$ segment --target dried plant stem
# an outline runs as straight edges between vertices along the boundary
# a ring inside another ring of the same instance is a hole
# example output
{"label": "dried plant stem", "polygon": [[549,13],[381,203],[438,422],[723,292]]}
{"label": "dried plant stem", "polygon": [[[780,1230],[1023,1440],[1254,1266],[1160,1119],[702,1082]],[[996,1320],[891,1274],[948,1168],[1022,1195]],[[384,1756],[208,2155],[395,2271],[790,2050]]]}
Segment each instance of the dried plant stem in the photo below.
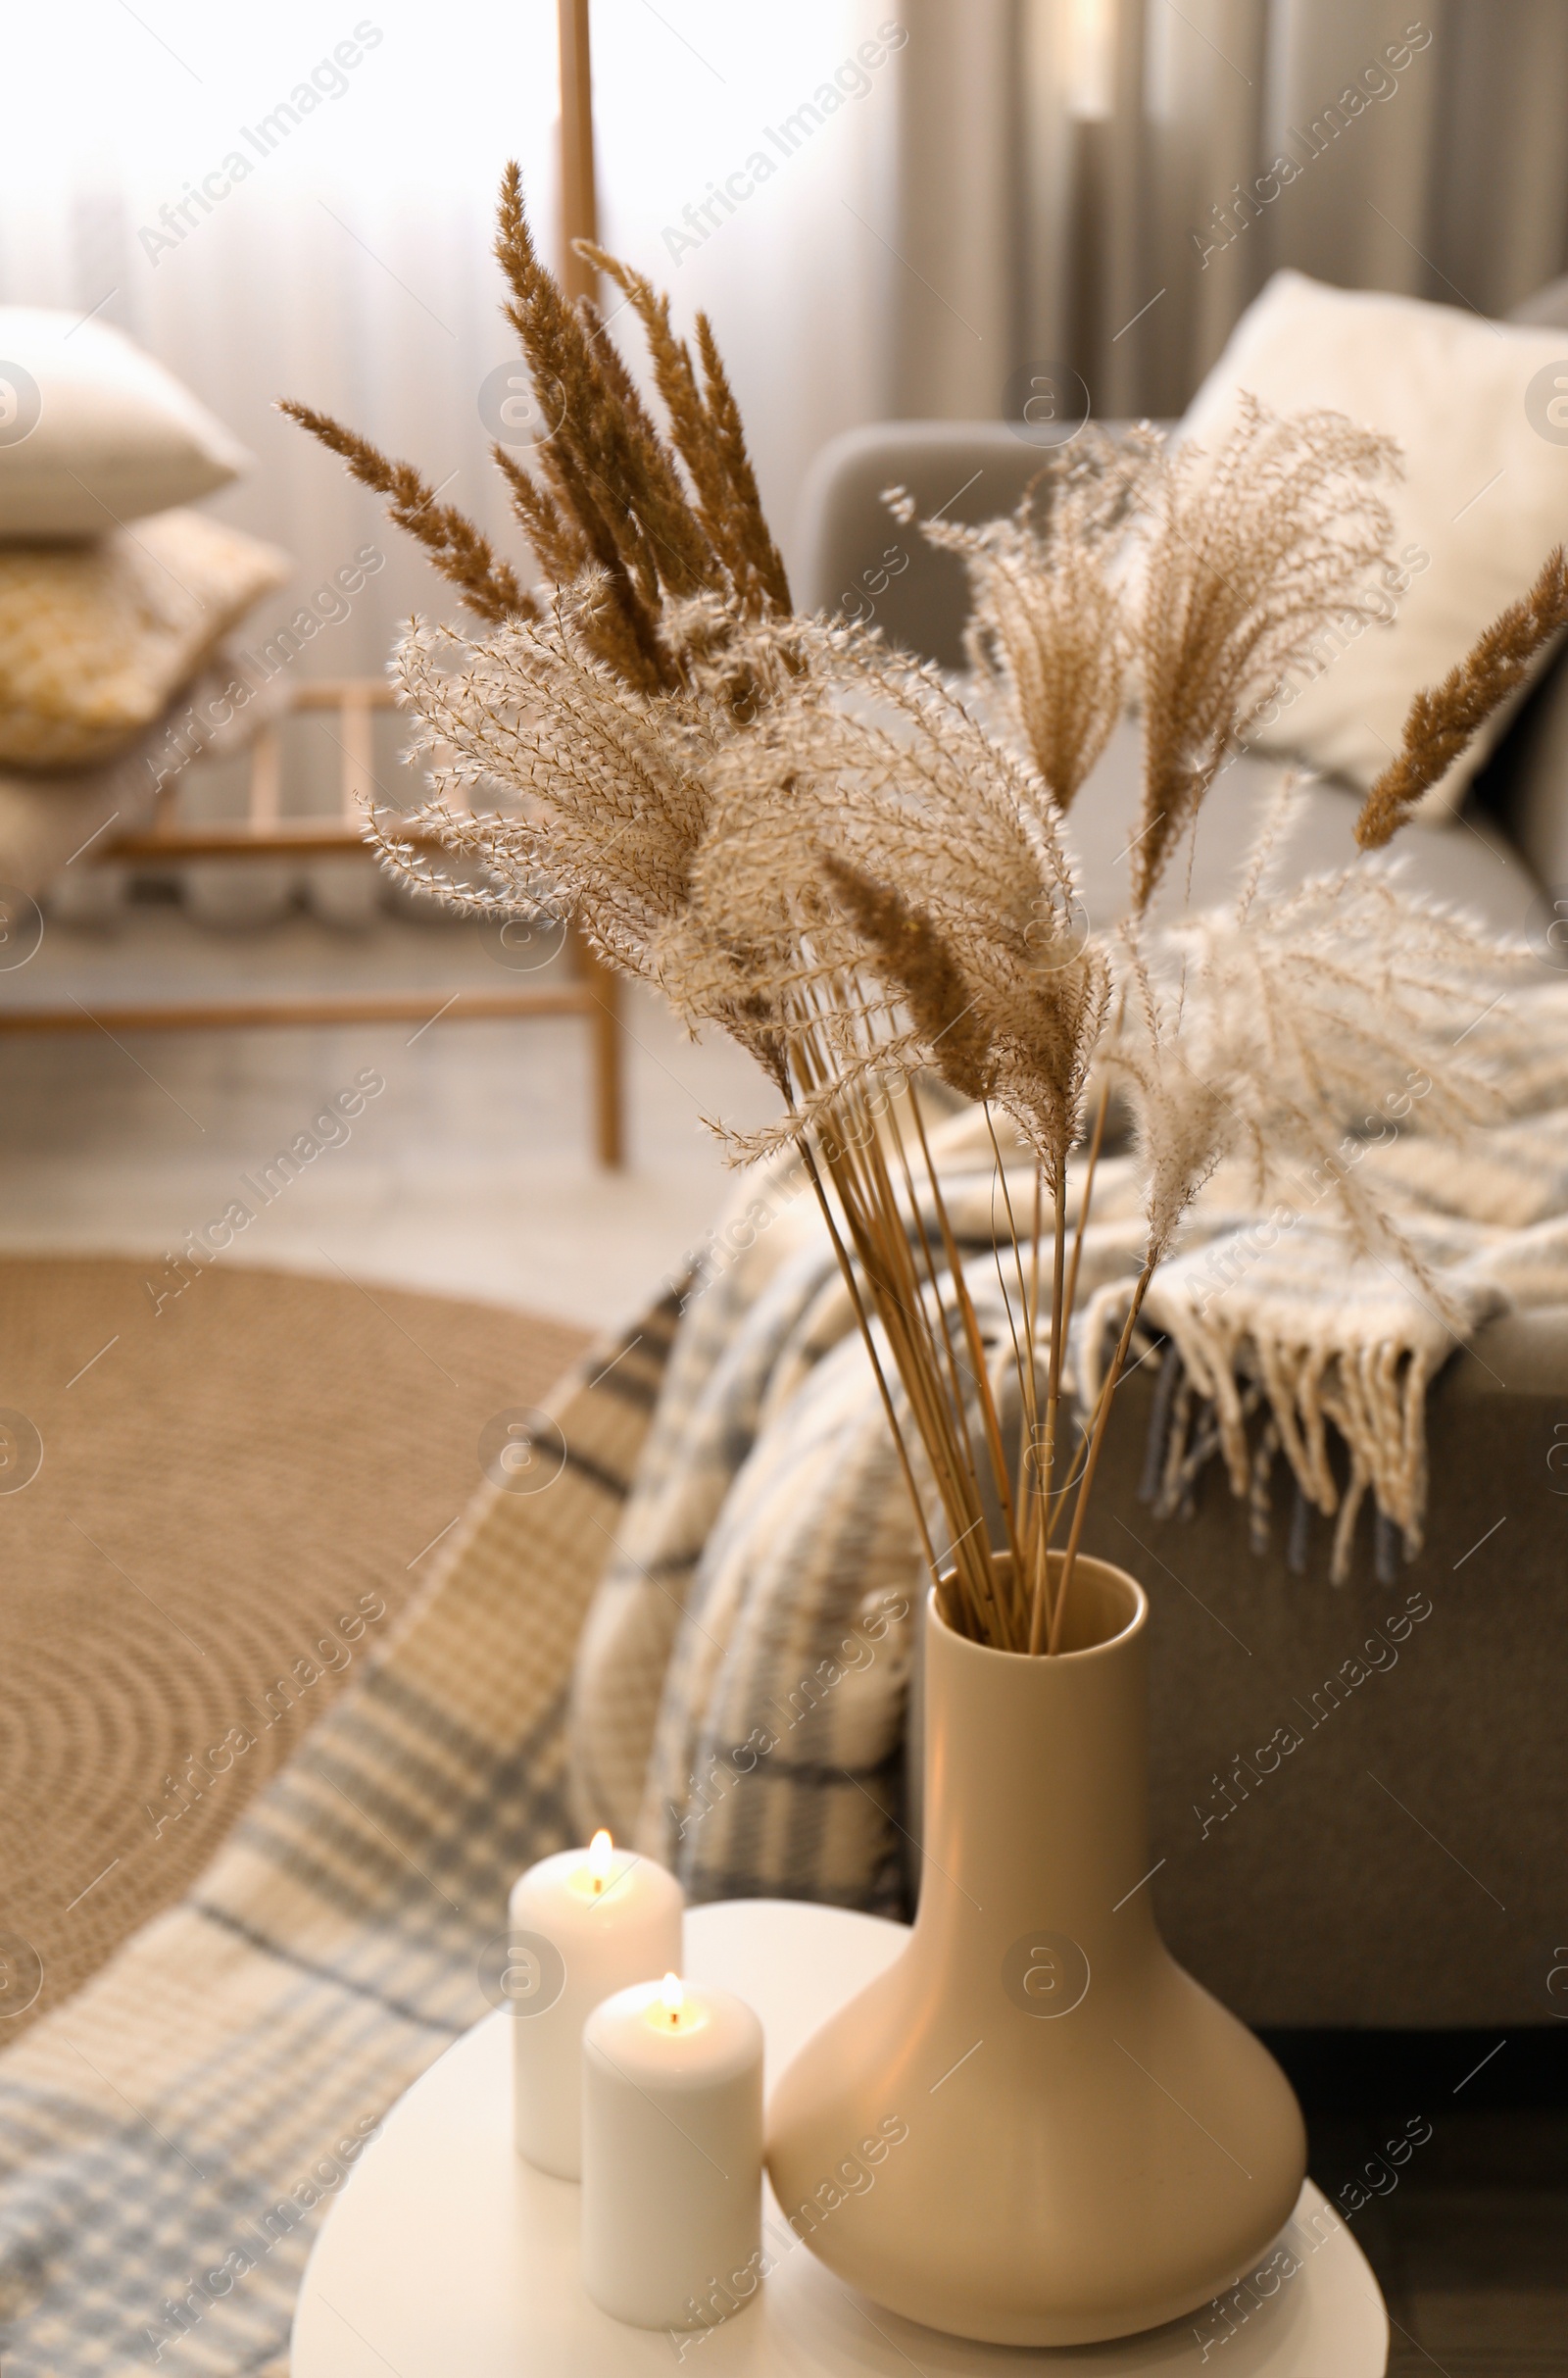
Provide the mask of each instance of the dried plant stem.
{"label": "dried plant stem", "polygon": [[1029,1643],[1030,1654],[1039,1654],[1046,1625],[1049,1571],[1049,1539],[1046,1526],[1054,1481],[1056,1433],[1058,1426],[1063,1347],[1070,1307],[1065,1296],[1065,1203],[1059,1182],[1054,1200],[1052,1324],[1048,1385],[1042,1488],[1036,1507],[1039,1515],[1034,1532],[1034,1569]]}
{"label": "dried plant stem", "polygon": [[[981,1502],[979,1474],[969,1423],[968,1400],[940,1283],[905,1140],[894,1110],[890,1109],[892,1134],[898,1151],[913,1224],[913,1234],[924,1263],[927,1288],[938,1319],[941,1347],[945,1362],[948,1392],[956,1423],[956,1434],[977,1511]],[[911,1085],[911,1101],[918,1097]]]}
{"label": "dried plant stem", "polygon": [[[1072,1250],[1064,1284],[1057,1275],[1055,1292],[1060,1320],[1060,1337],[1054,1331],[1053,1353],[1056,1384],[1051,1403],[1051,1461],[1037,1553],[1037,1599],[1042,1607],[1049,1590],[1049,1550],[1067,1498],[1077,1480],[1069,1475],[1057,1493],[1054,1482],[1056,1442],[1059,1426],[1059,1381],[1067,1330],[1075,1308],[1082,1253],[1092,1203],[1096,1173],[1105,1132],[1109,1101],[1109,1076],[1102,1080],[1074,1229]],[[1062,1201],[1058,1199],[1058,1249],[1064,1232]],[[1039,1633],[1031,1626],[1031,1649],[1039,1649]],[[1095,1425],[1091,1414],[1090,1435]]]}
{"label": "dried plant stem", "polygon": [[1037,1341],[1041,1269],[1040,1261],[1043,1232],[1044,1167],[1036,1162],[1031,1240],[1031,1266],[1028,1313],[1028,1333],[1031,1345]]}
{"label": "dried plant stem", "polygon": [[[1005,1280],[1000,1240],[995,1250],[998,1284],[1008,1324],[1019,1390],[1020,1433],[1025,1429],[1032,1447],[1038,1441],[1039,1417],[1036,1374],[1034,1314],[1023,1267],[1023,1249],[1007,1184],[1006,1171],[989,1104],[984,1109],[1007,1223],[1007,1232],[1017,1277],[1023,1327],[1022,1343]],[[1028,1609],[1028,1556],[1031,1534],[1031,1480],[1026,1462],[1020,1458],[1016,1490],[1018,1554],[1008,1573],[1009,1590],[1021,1630]],[[1036,1165],[1037,1204],[1040,1173]]]}
{"label": "dried plant stem", "polygon": [[[960,1272],[958,1304],[973,1366],[981,1416],[994,1475],[999,1482],[1009,1548],[1015,1552],[1016,1539],[1009,1501],[1004,1489],[1004,1471],[999,1424],[985,1362],[984,1348],[972,1303]],[[987,1540],[975,1541],[976,1526],[959,1494],[950,1498],[950,1509],[956,1528],[960,1520],[966,1562],[976,1574],[979,1593],[1001,1616],[998,1577]],[[921,1313],[912,1334],[914,1346],[929,1349],[932,1341],[915,1282],[909,1302]],[[891,1235],[899,1253],[907,1259],[907,1238],[901,1229]],[[946,1407],[938,1398],[935,1411],[939,1419],[947,1419]],[[908,1318],[907,1308],[901,1306],[901,1318]]]}
{"label": "dried plant stem", "polygon": [[[1018,1292],[1026,1335],[1028,1329],[1029,1296],[1022,1266],[1022,1251],[1006,1180],[1005,1170],[990,1108],[983,1108],[997,1166],[993,1190],[993,1251],[999,1287],[1012,1344],[1014,1362],[1019,1376],[1021,1409],[1032,1424],[1035,1416],[1032,1368],[1025,1364],[1024,1346],[1018,1335],[1018,1321],[1005,1281],[1001,1237],[995,1230],[995,1187],[1001,1186],[1007,1223],[1007,1238],[1018,1278]],[[1020,1505],[1026,1499],[1021,1481],[1019,1488]]]}
{"label": "dried plant stem", "polygon": [[[1025,1547],[1032,1561],[1035,1557],[1043,1505],[1040,1469],[1041,1448],[1035,1437],[1033,1419],[1020,1397],[1018,1462]],[[1029,1286],[1026,1309],[1026,1337],[1032,1373],[1039,1337],[1039,1318],[1043,1226],[1044,1167],[1037,1160],[1035,1171]],[[1020,1596],[1026,1607],[1032,1590],[1028,1576],[1020,1581]]]}
{"label": "dried plant stem", "polygon": [[[871,1115],[857,1091],[838,1101],[835,1129],[822,1147],[876,1314],[887,1334],[953,1534],[954,1568],[974,1613],[979,1640],[1006,1639],[989,1545],[975,1542],[976,1495],[968,1450],[953,1424],[953,1407],[943,1387],[940,1357],[902,1214]],[[806,1088],[814,1089],[832,1055],[808,1029],[796,1044]]]}
{"label": "dried plant stem", "polygon": [[963,1271],[961,1260],[921,1117],[916,1109],[916,1121],[932,1190],[934,1207],[973,1368],[974,1382],[1005,1531],[1014,1580],[1022,1575],[1022,1559],[999,1418],[992,1391],[983,1339]]}
{"label": "dried plant stem", "polygon": [[855,1271],[844,1244],[811,1148],[803,1133],[801,1143],[803,1157],[865,1343],[921,1540],[922,1553],[941,1601],[948,1602],[906,1449],[889,1388],[876,1348]]}
{"label": "dried plant stem", "polygon": [[1138,1279],[1099,1403],[1090,1437],[1087,1456],[1050,1622],[1047,1651],[1054,1656],[1068,1604],[1082,1530],[1113,1400],[1141,1307],[1154,1268],[1153,1258],[1147,1260]]}
{"label": "dried plant stem", "polygon": [[1073,1246],[1065,1292],[1068,1318],[1075,1307],[1081,1257],[1092,1199],[1096,1172],[1104,1138],[1109,1105],[1109,1080],[1107,1075],[1102,1082],[1075,1224]]}
{"label": "dried plant stem", "polygon": [[[1072,1469],[1069,1463],[1069,1473],[1056,1491],[1046,1526],[1045,1548],[1048,1553],[1054,1543],[1062,1516],[1083,1474],[1083,1468]],[[1098,1398],[1087,1421],[1079,1422],[1079,1444],[1072,1459],[1086,1461],[1088,1448],[1102,1399]]]}
{"label": "dried plant stem", "polygon": [[[1039,1503],[1030,1510],[1026,1535],[1031,1555],[1030,1650],[1040,1650],[1042,1623],[1035,1613],[1045,1609],[1049,1575],[1049,1550],[1067,1500],[1082,1473],[1067,1476],[1058,1490],[1055,1481],[1060,1434],[1060,1384],[1065,1365],[1066,1339],[1075,1306],[1081,1257],[1092,1201],[1096,1170],[1105,1132],[1109,1094],[1108,1080],[1102,1085],[1075,1224],[1071,1257],[1063,1275],[1065,1245],[1064,1198],[1057,1197],[1054,1232],[1053,1328],[1048,1384],[1048,1425],[1043,1447],[1036,1447]],[[1036,1253],[1036,1312],[1038,1307],[1039,1206],[1044,1174],[1037,1182]],[[1092,1412],[1085,1433],[1086,1446],[1096,1418]],[[1031,1330],[1032,1343],[1038,1336],[1037,1323]]]}

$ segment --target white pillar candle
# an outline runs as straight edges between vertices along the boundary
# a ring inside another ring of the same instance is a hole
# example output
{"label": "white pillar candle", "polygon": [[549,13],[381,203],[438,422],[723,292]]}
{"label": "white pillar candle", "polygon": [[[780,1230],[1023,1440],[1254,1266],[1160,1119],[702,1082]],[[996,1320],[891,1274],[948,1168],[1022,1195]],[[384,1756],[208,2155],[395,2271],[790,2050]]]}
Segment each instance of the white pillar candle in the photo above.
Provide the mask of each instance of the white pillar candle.
{"label": "white pillar candle", "polygon": [[519,2153],[546,2172],[573,2180],[580,2174],[582,2027],[600,2002],[635,1982],[652,1980],[682,1963],[682,1892],[673,1877],[657,1862],[614,1848],[604,1831],[587,1848],[559,1853],[538,1862],[517,1881],[511,1893],[508,1964],[502,1987],[514,2016],[514,2143]]}
{"label": "white pillar candle", "polygon": [[757,2015],[743,2001],[712,1985],[684,1984],[671,1972],[662,1983],[632,1987],[599,2005],[583,2031],[582,2272],[589,2294],[605,2310],[634,2325],[679,2330],[708,2326],[757,2292],[761,2270],[762,2031]]}

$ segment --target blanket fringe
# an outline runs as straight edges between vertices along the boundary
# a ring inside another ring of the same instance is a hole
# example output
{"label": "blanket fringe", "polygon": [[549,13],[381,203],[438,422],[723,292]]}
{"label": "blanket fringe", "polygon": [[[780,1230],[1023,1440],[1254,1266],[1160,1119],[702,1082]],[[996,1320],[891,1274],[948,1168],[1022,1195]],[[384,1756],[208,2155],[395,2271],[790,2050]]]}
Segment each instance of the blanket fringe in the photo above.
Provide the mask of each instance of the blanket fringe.
{"label": "blanket fringe", "polygon": [[[1432,1365],[1425,1348],[1393,1340],[1353,1349],[1259,1331],[1255,1315],[1242,1323],[1172,1297],[1168,1308],[1145,1316],[1169,1341],[1151,1418],[1141,1493],[1160,1516],[1191,1514],[1197,1478],[1216,1452],[1223,1457],[1232,1493],[1247,1506],[1253,1548],[1266,1546],[1271,1511],[1269,1477],[1277,1454],[1284,1452],[1299,1495],[1289,1540],[1293,1568],[1303,1562],[1307,1512],[1312,1508],[1335,1520],[1330,1574],[1336,1586],[1348,1580],[1357,1521],[1369,1494],[1377,1513],[1376,1554],[1379,1576],[1389,1578],[1397,1547],[1409,1561],[1420,1551],[1426,1494],[1425,1399]],[[1129,1281],[1103,1285],[1088,1303],[1079,1343],[1080,1396],[1086,1411],[1100,1393],[1108,1355],[1132,1295]],[[1347,1448],[1350,1471],[1342,1493],[1333,1473],[1331,1429]]]}

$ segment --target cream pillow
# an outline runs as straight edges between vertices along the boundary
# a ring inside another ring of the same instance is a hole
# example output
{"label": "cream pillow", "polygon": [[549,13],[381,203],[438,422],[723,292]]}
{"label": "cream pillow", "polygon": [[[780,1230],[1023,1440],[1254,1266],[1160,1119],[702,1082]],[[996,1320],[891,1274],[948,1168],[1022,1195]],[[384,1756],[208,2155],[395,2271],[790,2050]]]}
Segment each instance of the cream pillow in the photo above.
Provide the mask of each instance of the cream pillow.
{"label": "cream pillow", "polygon": [[122,522],[196,499],[223,485],[250,467],[251,457],[177,380],[117,330],[57,311],[0,307],[0,540],[96,537]]}
{"label": "cream pillow", "polygon": [[293,565],[283,552],[194,513],[175,509],[84,546],[0,546],[0,765],[31,769],[80,767],[115,756],[153,721],[217,643],[260,597],[286,582]]}
{"label": "cream pillow", "polygon": [[[195,758],[223,759],[245,749],[256,734],[282,716],[290,691],[283,674],[253,692],[242,707],[233,700],[235,681],[246,682],[243,656],[220,644],[177,692],[162,715],[111,761],[77,769],[37,774],[0,765],[0,882],[39,896],[64,886],[57,915],[90,923],[112,912],[118,901],[79,888],[114,876],[123,863],[99,866],[121,835],[149,824],[171,770]],[[252,873],[255,862],[237,872]]]}
{"label": "cream pillow", "polygon": [[[1327,406],[1399,440],[1405,476],[1386,492],[1396,520],[1396,569],[1381,591],[1393,624],[1348,624],[1319,637],[1316,659],[1296,666],[1249,740],[1251,749],[1300,760],[1364,791],[1397,748],[1411,696],[1446,675],[1495,614],[1527,588],[1550,549],[1568,530],[1568,332],[1499,324],[1463,309],[1380,293],[1340,290],[1287,270],[1274,275],[1238,324],[1185,416],[1179,435],[1214,452],[1235,419],[1239,392],[1250,391],[1276,414]],[[1427,815],[1449,812],[1504,722],[1498,715],[1426,799]]]}

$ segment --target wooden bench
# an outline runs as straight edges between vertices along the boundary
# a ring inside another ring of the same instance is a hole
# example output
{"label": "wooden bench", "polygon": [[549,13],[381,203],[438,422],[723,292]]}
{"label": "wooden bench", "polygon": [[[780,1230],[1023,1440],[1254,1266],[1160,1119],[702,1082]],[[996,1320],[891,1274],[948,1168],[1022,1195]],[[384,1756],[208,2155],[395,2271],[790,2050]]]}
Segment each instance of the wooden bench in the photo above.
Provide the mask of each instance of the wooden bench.
{"label": "wooden bench", "polygon": [[[42,1004],[0,1008],[0,1032],[157,1031],[416,1021],[453,1014],[466,1020],[574,1016],[583,1018],[589,1034],[596,1155],[603,1165],[617,1169],[624,1162],[622,1059],[618,977],[595,957],[573,925],[567,925],[568,980],[490,990],[461,988],[445,998],[426,990],[119,1004],[95,1009]],[[373,784],[373,713],[394,706],[391,687],[378,678],[307,681],[295,688],[287,715],[336,713],[340,760],[340,808],[337,816],[287,816],[282,809],[282,719],[268,723],[250,747],[249,806],[244,819],[195,823],[178,817],[176,778],[164,785],[152,823],[104,847],[102,859],[145,865],[218,859],[306,860],[353,855],[374,864],[364,840],[364,804]],[[419,848],[440,848],[435,835],[411,827],[408,839]]]}

